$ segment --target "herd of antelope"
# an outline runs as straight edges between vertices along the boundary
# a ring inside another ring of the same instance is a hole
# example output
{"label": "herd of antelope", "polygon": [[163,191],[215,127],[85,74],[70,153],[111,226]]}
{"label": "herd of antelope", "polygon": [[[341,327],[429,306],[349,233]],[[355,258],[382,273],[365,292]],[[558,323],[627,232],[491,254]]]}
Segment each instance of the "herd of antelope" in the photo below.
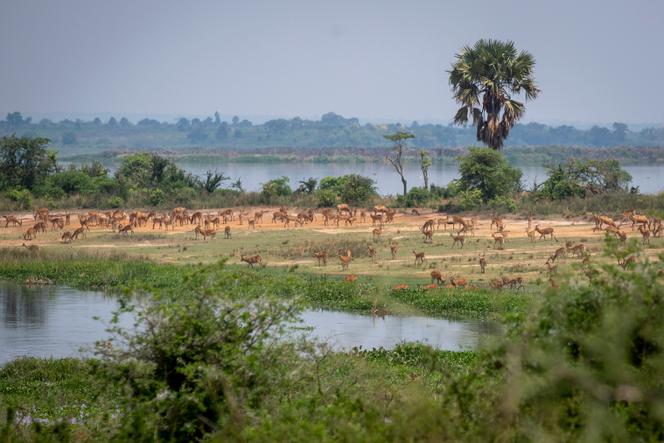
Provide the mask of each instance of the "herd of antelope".
{"label": "herd of antelope", "polygon": [[[294,210],[284,207],[274,210],[259,209],[249,212],[244,209],[192,210],[182,207],[175,208],[170,212],[144,211],[137,210],[128,213],[124,210],[52,213],[48,208],[38,208],[30,218],[21,218],[14,215],[3,215],[4,227],[24,228],[23,240],[29,242],[49,231],[61,231],[60,240],[67,244],[86,237],[91,228],[109,229],[123,236],[132,237],[136,228],[172,231],[177,227],[191,226],[193,238],[206,240],[216,238],[217,231],[223,231],[223,239],[232,239],[231,224],[245,225],[249,231],[271,224],[282,224],[284,228],[299,228],[318,220],[325,227],[354,226],[364,224],[369,225],[372,242],[367,244],[367,254],[373,264],[377,263],[383,236],[390,229],[386,226],[394,222],[398,211],[380,204],[369,209],[355,208],[347,204],[339,204],[334,208]],[[614,235],[623,243],[628,237],[628,229],[639,232],[644,245],[649,245],[651,238],[661,237],[662,231],[662,219],[655,217],[648,217],[631,209],[623,213],[621,218],[614,219],[606,215],[593,215],[593,232],[603,231],[610,235]],[[427,218],[419,228],[424,244],[432,244],[435,235],[440,235],[440,231],[447,231],[451,240],[450,248],[462,250],[475,235],[480,225],[479,217],[462,217],[455,214],[442,217]],[[566,241],[564,246],[557,248],[547,259],[545,265],[551,277],[557,270],[557,261],[563,257],[572,257],[587,260],[590,251],[585,243]],[[489,242],[493,242],[493,250],[503,250],[508,241],[507,221],[502,217],[495,215],[491,217]],[[531,242],[544,241],[558,242],[554,228],[534,223],[530,215],[525,233]],[[456,276],[444,277],[439,270],[433,270],[431,286],[446,284],[453,287],[466,287],[466,279]],[[521,276],[503,277],[490,281],[490,287],[522,289],[524,280]],[[348,271],[353,260],[352,250],[345,249],[335,253],[342,271]],[[249,255],[240,254],[240,261],[251,267],[255,265],[265,266],[263,259],[259,254]],[[424,251],[412,250],[414,267],[424,267],[428,262]],[[316,250],[312,253],[319,266],[326,266],[328,262],[328,250]],[[398,249],[396,237],[388,240],[387,245],[391,259],[396,261]],[[484,253],[479,256],[480,273],[485,273],[487,261]],[[399,215],[421,217],[420,211],[414,209]],[[625,267],[631,262],[627,260],[620,265]],[[28,247],[32,251],[37,251],[36,247]],[[264,220],[266,214],[271,217]]]}

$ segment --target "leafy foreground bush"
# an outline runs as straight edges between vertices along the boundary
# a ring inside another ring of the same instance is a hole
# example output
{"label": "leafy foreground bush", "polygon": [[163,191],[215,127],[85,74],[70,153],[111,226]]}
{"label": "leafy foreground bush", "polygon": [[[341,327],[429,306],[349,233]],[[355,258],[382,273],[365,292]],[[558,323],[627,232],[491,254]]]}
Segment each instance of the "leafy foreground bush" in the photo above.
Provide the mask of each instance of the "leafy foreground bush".
{"label": "leafy foreground bush", "polygon": [[93,440],[140,441],[426,441],[662,441],[664,437],[664,293],[662,261],[650,262],[633,243],[624,247],[608,241],[606,253],[615,258],[633,254],[636,260],[624,267],[586,263],[577,274],[541,296],[527,318],[491,348],[474,353],[443,353],[422,345],[404,344],[391,351],[381,350],[335,353],[324,347],[278,343],[274,340],[296,313],[296,308],[262,297],[279,290],[266,283],[261,294],[216,265],[188,271],[177,291],[162,290],[143,300],[141,310],[126,304],[122,311],[136,311],[138,327],[135,331],[114,330],[125,346],[100,343],[98,350],[103,359],[97,364],[96,377],[117,387],[117,408],[87,426],[93,428],[86,434],[74,425],[53,424],[47,438],[36,428],[1,426],[4,440],[69,441],[84,435]]}

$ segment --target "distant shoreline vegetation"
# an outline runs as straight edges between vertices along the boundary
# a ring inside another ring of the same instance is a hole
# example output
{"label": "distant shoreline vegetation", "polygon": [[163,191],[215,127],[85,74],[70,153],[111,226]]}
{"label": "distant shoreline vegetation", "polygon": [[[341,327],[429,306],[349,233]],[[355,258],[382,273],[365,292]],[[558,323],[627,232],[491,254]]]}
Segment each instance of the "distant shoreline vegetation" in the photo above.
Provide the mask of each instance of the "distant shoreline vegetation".
{"label": "distant shoreline vegetation", "polygon": [[[181,163],[282,163],[382,163],[390,149],[384,148],[266,148],[242,150],[220,149],[120,149],[88,154],[64,155],[60,157],[63,162],[80,163],[95,161],[110,163],[120,161],[123,157],[141,152],[155,153]],[[549,146],[539,147],[508,147],[502,150],[509,162],[523,165],[550,166],[566,162],[570,158],[598,160],[617,160],[623,165],[664,165],[664,147],[622,147],[600,148]],[[459,157],[468,154],[468,148],[439,148],[431,151],[433,163],[456,163]],[[404,157],[407,163],[419,163],[418,149],[409,149]]]}
{"label": "distant shoreline vegetation", "polygon": [[[99,118],[89,121],[67,119],[57,122],[46,119],[34,121],[18,112],[10,112],[0,123],[0,137],[10,135],[48,138],[51,142],[49,148],[58,150],[61,157],[76,155],[91,155],[121,149],[132,150],[181,149],[225,149],[238,151],[287,147],[295,149],[347,149],[352,146],[367,149],[385,149],[390,147],[383,136],[401,131],[412,133],[416,137],[408,142],[413,148],[433,151],[443,148],[460,148],[477,144],[475,128],[436,124],[421,124],[417,122],[380,124],[362,123],[356,118],[347,118],[331,112],[323,115],[319,120],[308,120],[297,117],[290,119],[274,119],[258,125],[235,116],[230,122],[222,121],[218,113],[205,119],[193,119],[181,118],[170,123],[146,118],[134,123],[123,117],[113,117],[104,122]],[[566,125],[550,126],[538,123],[516,124],[511,130],[506,142],[509,146],[522,147],[564,146],[597,148],[602,147],[664,147],[664,126],[633,130],[623,123],[615,122],[608,127],[598,126],[585,130]]]}

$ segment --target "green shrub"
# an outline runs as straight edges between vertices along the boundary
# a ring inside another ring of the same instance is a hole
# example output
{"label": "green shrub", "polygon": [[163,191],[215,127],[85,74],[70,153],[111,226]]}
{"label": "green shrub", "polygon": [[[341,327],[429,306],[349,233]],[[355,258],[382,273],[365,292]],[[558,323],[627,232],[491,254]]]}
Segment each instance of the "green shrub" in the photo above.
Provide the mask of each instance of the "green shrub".
{"label": "green shrub", "polygon": [[10,189],[6,194],[7,198],[8,198],[12,201],[17,203],[21,209],[31,209],[33,200],[32,195],[30,191],[25,189]]}

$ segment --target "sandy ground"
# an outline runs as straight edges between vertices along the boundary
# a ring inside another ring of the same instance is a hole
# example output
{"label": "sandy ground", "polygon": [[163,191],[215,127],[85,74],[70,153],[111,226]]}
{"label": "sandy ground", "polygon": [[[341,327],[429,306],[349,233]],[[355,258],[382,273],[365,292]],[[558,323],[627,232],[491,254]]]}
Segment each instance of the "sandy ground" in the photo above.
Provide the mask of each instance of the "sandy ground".
{"label": "sandy ground", "polygon": [[[548,240],[530,241],[526,234],[528,222],[525,218],[505,217],[507,241],[503,250],[496,248],[492,237],[491,220],[487,215],[479,216],[479,224],[473,236],[468,236],[463,249],[453,248],[449,228],[435,231],[432,244],[424,244],[420,228],[427,220],[441,218],[443,214],[429,212],[418,216],[403,212],[397,214],[393,223],[384,225],[379,242],[373,242],[371,220],[355,223],[351,226],[324,226],[322,214],[317,214],[314,222],[300,227],[284,227],[283,223],[271,223],[273,207],[242,208],[250,217],[258,210],[268,210],[263,221],[250,230],[246,220],[241,224],[236,219],[228,224],[232,232],[232,239],[224,240],[223,225],[217,230],[216,237],[206,241],[194,239],[194,225],[177,226],[172,230],[152,229],[152,222],[135,229],[135,234],[125,237],[113,232],[110,228],[92,227],[86,238],[66,245],[59,241],[63,231],[72,231],[79,226],[78,218],[72,214],[71,224],[62,230],[50,230],[45,234],[38,234],[34,241],[25,241],[22,237],[25,231],[35,223],[31,213],[12,214],[23,220],[23,226],[4,227],[4,221],[0,218],[0,247],[21,247],[22,243],[38,245],[42,250],[63,250],[80,248],[86,251],[111,251],[144,256],[158,261],[178,263],[207,262],[223,257],[238,263],[240,253],[260,253],[269,266],[301,266],[316,272],[332,274],[341,272],[336,254],[335,244],[346,241],[362,242],[378,248],[378,256],[375,264],[367,257],[354,258],[350,271],[354,273],[391,276],[395,279],[427,278],[431,268],[438,268],[449,274],[467,275],[473,273],[472,279],[482,282],[497,275],[518,273],[532,279],[546,277],[543,272],[545,259],[568,241],[585,243],[592,254],[599,258],[604,234],[600,232],[593,232],[594,223],[583,218],[567,219],[559,218],[533,219],[531,226],[552,227],[559,242]],[[310,251],[326,249],[330,255],[328,266],[319,268]],[[643,254],[652,257],[664,251],[664,242],[660,239],[653,239]],[[425,266],[414,266],[412,251],[426,251]],[[488,263],[488,274],[479,274],[478,258],[482,253],[486,256]],[[399,244],[398,258],[390,260],[389,243]],[[629,237],[641,240],[641,235],[629,226],[622,226]],[[557,261],[561,266],[571,268],[571,264],[577,260],[568,257]],[[218,214],[219,210],[211,209],[201,212]],[[73,214],[84,214],[88,211],[72,211]],[[292,209],[288,212],[295,215],[298,210]]]}

